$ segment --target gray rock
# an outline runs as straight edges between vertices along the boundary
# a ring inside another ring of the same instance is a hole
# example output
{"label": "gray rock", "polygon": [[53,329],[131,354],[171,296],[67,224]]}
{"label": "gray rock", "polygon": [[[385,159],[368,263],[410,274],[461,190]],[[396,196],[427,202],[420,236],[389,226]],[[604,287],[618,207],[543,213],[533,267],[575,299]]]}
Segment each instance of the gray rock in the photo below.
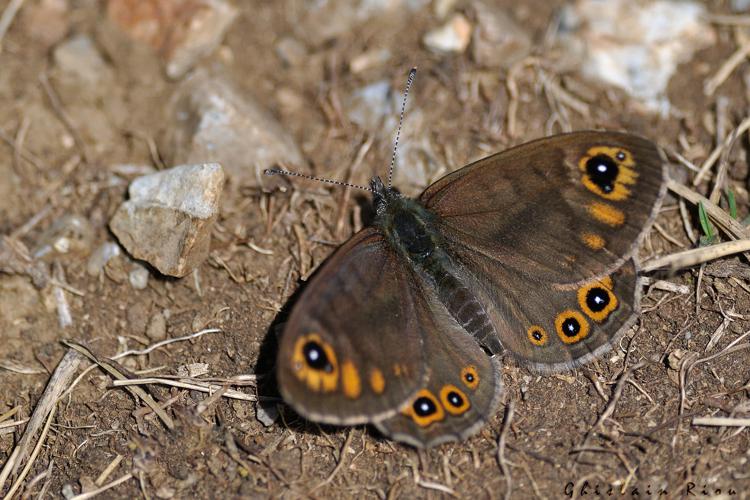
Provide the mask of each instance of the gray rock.
{"label": "gray rock", "polygon": [[280,164],[301,171],[304,164],[303,156],[293,138],[266,109],[252,97],[243,93],[224,77],[211,75],[207,71],[199,70],[183,82],[171,101],[168,114],[172,127],[167,134],[165,151],[173,164],[204,162],[208,161],[221,163],[234,184],[248,186],[271,185],[273,179],[262,175],[265,169]]}
{"label": "gray rock", "polygon": [[129,188],[130,199],[120,206],[110,222],[110,228],[123,246],[132,256],[150,263],[163,274],[179,277],[184,276],[201,264],[208,254],[212,227],[218,213],[219,201],[224,182],[223,168],[217,164],[180,165],[178,167],[138,178],[132,182]]}
{"label": "gray rock", "polygon": [[477,26],[473,34],[472,55],[476,62],[487,67],[498,67],[509,68],[516,62],[527,56],[531,50],[531,39],[528,33],[518,26],[512,18],[501,8],[485,1],[479,1],[474,4],[476,12]]}
{"label": "gray rock", "polygon": [[195,64],[199,60],[216,49],[223,39],[226,31],[238,15],[238,9],[224,0],[202,0],[202,8],[196,8],[181,39],[171,47],[167,57],[166,72],[170,78],[177,79],[185,75]]}
{"label": "gray rock", "polygon": [[308,54],[307,49],[303,43],[292,37],[287,36],[278,41],[276,45],[276,52],[280,59],[288,66],[298,66],[304,62]]}
{"label": "gray rock", "polygon": [[380,80],[357,89],[352,93],[346,102],[347,114],[348,118],[354,123],[370,131],[377,131],[382,125],[385,118],[398,110],[393,108],[393,93],[390,82],[386,80]]}
{"label": "gray rock", "polygon": [[112,68],[106,63],[96,47],[92,39],[87,34],[78,34],[63,42],[55,48],[53,56],[56,66],[65,74],[73,77],[88,85],[95,85],[112,79],[113,75]]}
{"label": "gray rock", "polygon": [[266,427],[273,426],[280,416],[278,408],[275,402],[263,401],[258,401],[256,404],[256,419]]}

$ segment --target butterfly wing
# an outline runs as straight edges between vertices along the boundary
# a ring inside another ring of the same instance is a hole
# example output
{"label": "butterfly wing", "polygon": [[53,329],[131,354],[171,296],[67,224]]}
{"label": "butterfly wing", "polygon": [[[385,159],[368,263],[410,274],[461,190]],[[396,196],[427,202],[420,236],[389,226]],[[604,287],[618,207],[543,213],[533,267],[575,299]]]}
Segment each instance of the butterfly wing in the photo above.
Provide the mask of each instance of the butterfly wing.
{"label": "butterfly wing", "polygon": [[491,257],[475,252],[454,252],[460,264],[456,266],[456,272],[485,307],[485,311],[502,347],[498,349],[492,344],[480,341],[494,352],[506,352],[522,364],[538,372],[551,373],[572,369],[592,360],[610,349],[635,321],[640,310],[640,285],[637,273],[637,262],[632,258],[606,276],[581,283],[576,288],[556,287],[546,281],[504,266]]}
{"label": "butterfly wing", "polygon": [[478,431],[494,414],[503,394],[501,371],[497,358],[490,358],[472,337],[466,334],[430,289],[423,290],[430,306],[419,311],[419,322],[434,331],[424,338],[423,350],[429,362],[429,372],[425,382],[397,415],[374,424],[384,434],[394,439],[419,447],[429,447],[445,442],[462,440]]}
{"label": "butterfly wing", "polygon": [[366,227],[343,245],[327,260],[305,288],[284,327],[277,359],[277,379],[282,396],[298,413],[312,420],[335,424],[352,424],[368,422],[392,415],[422,386],[426,373],[422,345],[426,332],[419,319],[425,301],[415,294],[410,271],[389,246],[377,230]]}
{"label": "butterfly wing", "polygon": [[527,143],[476,162],[444,177],[428,188],[420,197],[421,203],[438,215],[437,229],[451,245],[486,255],[508,267],[522,271],[530,277],[573,288],[585,281],[605,275],[622,265],[634,252],[641,236],[654,216],[664,192],[664,163],[657,147],[646,139],[624,133],[587,131],[560,135]]}

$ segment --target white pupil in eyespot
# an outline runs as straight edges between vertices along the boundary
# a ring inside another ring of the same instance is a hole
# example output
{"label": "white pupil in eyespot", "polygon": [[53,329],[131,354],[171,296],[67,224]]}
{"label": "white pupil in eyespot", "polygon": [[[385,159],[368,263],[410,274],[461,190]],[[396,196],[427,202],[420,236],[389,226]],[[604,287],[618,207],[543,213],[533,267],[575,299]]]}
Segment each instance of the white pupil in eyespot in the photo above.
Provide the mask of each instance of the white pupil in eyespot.
{"label": "white pupil in eyespot", "polygon": [[311,349],[308,353],[308,355],[309,361],[314,362],[318,360],[320,356],[320,352],[316,349]]}
{"label": "white pupil in eyespot", "polygon": [[422,402],[420,405],[420,411],[427,413],[430,409],[430,407],[426,402]]}
{"label": "white pupil in eyespot", "polygon": [[607,166],[603,164],[599,164],[597,167],[597,171],[601,173],[606,173],[607,169]]}
{"label": "white pupil in eyespot", "polygon": [[595,295],[594,300],[597,304],[602,304],[604,303],[604,299],[600,296],[596,296]]}

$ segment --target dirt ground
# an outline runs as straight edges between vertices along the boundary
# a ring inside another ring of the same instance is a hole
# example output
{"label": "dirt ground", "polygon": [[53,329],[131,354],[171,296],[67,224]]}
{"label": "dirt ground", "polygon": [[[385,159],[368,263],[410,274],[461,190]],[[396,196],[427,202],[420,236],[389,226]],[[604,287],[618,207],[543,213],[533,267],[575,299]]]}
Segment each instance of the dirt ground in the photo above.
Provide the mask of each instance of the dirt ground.
{"label": "dirt ground", "polygon": [[[548,498],[591,495],[648,498],[728,495],[750,499],[750,431],[746,428],[695,425],[694,417],[750,417],[750,350],[746,334],[750,329],[750,273],[745,255],[650,278],[658,285],[644,288],[642,319],[614,350],[590,366],[557,376],[539,376],[506,362],[502,371],[513,413],[504,405],[480,433],[463,443],[421,451],[386,440],[370,427],[336,428],[305,422],[277,399],[271,374],[276,346],[275,326],[283,321],[293,296],[313,269],[359,225],[366,195],[315,184],[290,182],[290,189],[269,191],[230,184],[226,189],[208,260],[199,268],[199,278],[165,278],[152,270],[146,289],[134,289],[127,278],[133,262],[124,254],[111,260],[97,276],[86,272],[89,254],[103,243],[116,241],[106,226],[135,175],[122,174],[115,165],[160,165],[162,139],[169,128],[163,105],[179,83],[166,77],[159,57],[124,37],[112,38],[103,24],[105,2],[82,0],[69,2],[64,37],[85,32],[95,40],[114,76],[111,84],[92,93],[66,79],[22,11],[39,2],[28,0],[4,38],[0,60],[0,235],[15,234],[28,249],[42,248],[64,216],[76,215],[90,223],[91,233],[74,238],[72,248],[38,257],[66,287],[36,288],[27,275],[0,274],[0,465],[9,459],[56,366],[69,349],[61,340],[80,342],[101,359],[154,344],[159,333],[148,329],[155,314],[166,318],[166,337],[179,338],[208,327],[221,330],[119,359],[119,365],[133,376],[184,376],[188,367],[206,364],[205,378],[221,384],[238,375],[251,375],[244,384],[229,384],[248,400],[208,395],[195,390],[152,384],[139,387],[166,409],[173,431],[101,368],[90,369],[58,403],[44,440],[16,494],[25,497],[68,497],[124,479],[101,495],[110,498],[318,497],[405,498],[417,497]],[[494,151],[563,129],[608,128],[638,132],[699,166],[750,110],[750,64],[743,58],[711,96],[702,87],[747,39],[741,27],[716,23],[717,42],[678,67],[667,92],[676,111],[664,117],[643,112],[620,90],[592,82],[555,64],[554,54],[542,44],[562,2],[497,0],[531,37],[534,62],[509,70],[479,67],[469,54],[438,55],[425,49],[421,36],[441,23],[430,5],[415,11],[390,11],[323,43],[306,41],[306,55],[294,65],[282,62],[276,49],[284,35],[306,40],[299,23],[307,4],[301,0],[235,3],[241,11],[220,45],[202,64],[221,63],[222,71],[259,100],[297,141],[312,173],[364,183],[388,167],[391,132],[379,135],[354,172],[347,171],[369,135],[346,121],[346,96],[367,83],[384,79],[401,89],[410,66],[420,67],[409,106],[424,113],[422,124],[440,162],[452,169]],[[670,194],[641,250],[642,261],[693,247],[684,225],[700,233],[696,205]],[[717,164],[727,165],[727,185],[736,195],[739,220],[748,215],[748,139],[745,133]],[[586,107],[583,113],[569,108],[562,121],[549,121],[560,105],[540,82],[541,71]],[[387,47],[391,58],[354,73],[349,65],[359,54]],[[694,173],[672,155],[671,177],[691,188]],[[256,395],[281,415],[267,426],[257,418]],[[57,293],[65,294],[73,324],[60,327]],[[729,15],[729,1],[708,1],[708,12]],[[460,1],[452,8],[472,19],[471,1]],[[507,129],[510,102],[517,106],[516,130]],[[708,196],[714,181],[703,181],[694,190]],[[4,495],[22,471],[18,469],[0,488]],[[0,1],[0,13],[14,2]],[[412,194],[425,186],[404,186]],[[75,375],[91,364],[84,360]]]}

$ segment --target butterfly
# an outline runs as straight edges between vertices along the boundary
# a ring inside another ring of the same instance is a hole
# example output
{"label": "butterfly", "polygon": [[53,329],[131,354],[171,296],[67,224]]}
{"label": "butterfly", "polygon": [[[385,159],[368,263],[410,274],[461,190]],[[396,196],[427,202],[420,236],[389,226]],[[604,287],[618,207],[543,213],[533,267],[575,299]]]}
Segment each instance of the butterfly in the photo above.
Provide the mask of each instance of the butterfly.
{"label": "butterfly", "polygon": [[552,373],[575,368],[605,353],[632,326],[640,311],[637,245],[651,224],[666,190],[664,160],[656,144],[635,135],[617,132],[581,131],[536,140],[474,162],[438,180],[413,200],[375,178],[371,182],[375,212],[374,222],[351,237],[326,260],[301,293],[282,330],[275,374],[282,397],[299,414],[315,422],[344,425],[372,423],[385,435],[420,448],[465,439],[483,426],[494,414],[503,396],[500,359],[510,358],[536,372]]}

